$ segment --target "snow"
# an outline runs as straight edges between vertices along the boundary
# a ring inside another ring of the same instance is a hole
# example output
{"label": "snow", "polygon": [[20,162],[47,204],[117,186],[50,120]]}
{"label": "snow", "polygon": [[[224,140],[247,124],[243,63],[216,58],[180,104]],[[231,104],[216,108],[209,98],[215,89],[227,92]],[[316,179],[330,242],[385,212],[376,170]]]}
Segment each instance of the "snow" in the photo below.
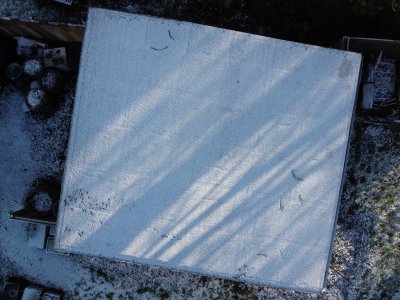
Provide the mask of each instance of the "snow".
{"label": "snow", "polygon": [[[6,87],[0,94],[0,128],[5,131],[0,133],[2,145],[0,149],[1,163],[1,174],[7,175],[0,177],[0,211],[2,212],[0,220],[0,282],[8,276],[23,276],[34,283],[63,289],[67,294],[66,300],[103,298],[126,299],[157,299],[169,297],[173,299],[320,299],[328,300],[347,299],[380,299],[385,295],[389,298],[400,299],[399,277],[394,268],[400,261],[398,252],[388,249],[389,244],[379,252],[376,248],[379,243],[380,235],[379,231],[372,240],[369,226],[375,222],[377,210],[386,218],[386,210],[374,208],[374,203],[378,202],[380,207],[387,201],[379,196],[378,189],[387,190],[384,186],[371,185],[372,181],[381,180],[382,185],[389,184],[394,187],[399,183],[397,167],[400,150],[400,137],[397,131],[369,125],[353,132],[347,174],[342,200],[337,231],[328,279],[328,286],[322,294],[302,293],[249,284],[135,264],[77,255],[61,256],[37,250],[33,252],[27,245],[28,241],[27,224],[9,220],[8,212],[23,208],[23,199],[20,195],[26,194],[30,189],[29,185],[36,178],[59,172],[64,168],[60,157],[68,131],[69,110],[64,107],[48,120],[36,119],[21,111],[22,96]],[[382,229],[389,229],[400,224],[400,218],[388,220],[392,226],[378,226]],[[75,90],[70,88],[65,98],[65,102],[70,104]],[[366,191],[375,197],[368,197],[368,202],[362,201]],[[6,177],[10,179],[2,181]]]}
{"label": "snow", "polygon": [[43,86],[46,90],[52,90],[56,86],[57,78],[56,74],[53,73],[55,72],[46,72],[44,76],[41,78],[41,82]]}
{"label": "snow", "polygon": [[29,233],[28,246],[37,248],[42,249],[45,247],[46,237],[47,225],[43,224],[31,224]]}
{"label": "snow", "polygon": [[49,21],[59,21],[61,16],[61,12],[47,4],[41,3],[36,0],[14,0],[10,1],[6,0],[4,1],[0,1],[0,16],[10,18],[18,18],[30,20],[30,19],[39,20],[43,19]]}
{"label": "snow", "polygon": [[[35,119],[21,111],[23,97],[0,87],[0,122],[2,146],[0,150],[1,161],[0,192],[0,286],[7,276],[22,276],[38,284],[60,288],[67,292],[66,299],[160,299],[164,298],[177,299],[336,299],[400,299],[400,252],[384,248],[378,252],[381,231],[371,232],[370,224],[374,224],[378,212],[386,219],[385,203],[389,200],[379,194],[388,188],[384,185],[396,186],[400,180],[395,178],[400,174],[397,167],[400,153],[400,136],[395,129],[364,126],[353,135],[344,189],[341,201],[339,220],[328,279],[328,286],[322,294],[298,293],[288,290],[276,289],[158,268],[142,265],[75,255],[61,257],[41,251],[32,252],[27,246],[26,225],[8,220],[8,211],[22,208],[22,195],[29,191],[29,185],[36,178],[62,170],[63,162],[59,151],[65,146],[63,142],[69,126],[66,121],[68,115],[63,109],[48,121]],[[0,0],[0,15],[6,16],[60,21],[60,6],[55,7],[44,2],[41,8],[37,0]],[[168,6],[170,0],[160,4],[151,2],[141,3],[122,1],[136,12],[155,14],[156,9],[150,6],[157,4],[157,15],[169,15],[161,9]],[[397,221],[390,219],[390,226],[376,226],[382,230],[390,230],[400,222],[398,217]],[[27,137],[32,142],[29,149],[17,147],[24,144]],[[367,193],[374,196],[365,201],[363,197]],[[72,89],[66,99],[70,104]],[[17,106],[7,106],[15,99]],[[70,17],[73,13],[68,9],[66,17]],[[380,208],[376,209],[375,204],[378,200]],[[378,180],[382,185],[371,184]],[[394,172],[395,176],[385,176]],[[244,30],[251,30],[244,25]]]}
{"label": "snow", "polygon": [[59,213],[55,246],[60,250],[93,255],[212,275],[260,284],[311,291],[320,291],[325,287],[349,135],[361,61],[360,55],[193,24],[91,8],[88,19]]}
{"label": "snow", "polygon": [[374,88],[374,100],[378,102],[386,101],[395,98],[395,93],[396,71],[396,63],[394,59],[381,58],[375,67],[373,76],[374,82],[373,84]]}
{"label": "snow", "polygon": [[40,212],[47,212],[51,210],[52,206],[52,200],[48,193],[47,193],[41,192],[43,193],[39,193],[33,196],[33,205],[36,210]]}
{"label": "snow", "polygon": [[[52,123],[62,130],[62,124],[55,118],[50,118],[46,121],[33,119],[22,111],[23,95],[7,86],[0,94],[0,106],[1,110],[0,117],[0,141],[2,145],[0,152],[1,157],[0,164],[1,183],[0,196],[0,237],[0,278],[8,274],[16,276],[24,276],[34,281],[38,280],[43,284],[59,287],[69,290],[73,290],[75,283],[75,274],[90,277],[90,272],[81,269],[73,260],[66,260],[64,256],[50,255],[42,250],[28,248],[28,229],[26,223],[10,220],[9,213],[23,208],[23,200],[30,190],[30,187],[38,177],[53,175],[53,155],[59,155],[55,149],[59,137],[47,133],[47,137],[42,137],[37,145],[35,139],[38,135],[35,131],[44,129]],[[55,138],[52,151],[46,153],[51,138]],[[39,153],[45,155],[46,159],[38,162],[36,157]]]}
{"label": "snow", "polygon": [[47,96],[45,91],[38,89],[32,89],[34,90],[30,90],[27,96],[27,101],[29,105],[32,110],[35,110],[43,106],[46,101],[46,98]]}
{"label": "snow", "polygon": [[36,59],[32,59],[25,61],[23,65],[23,70],[26,75],[33,78],[38,76],[43,70],[44,67],[42,62],[40,60]]}

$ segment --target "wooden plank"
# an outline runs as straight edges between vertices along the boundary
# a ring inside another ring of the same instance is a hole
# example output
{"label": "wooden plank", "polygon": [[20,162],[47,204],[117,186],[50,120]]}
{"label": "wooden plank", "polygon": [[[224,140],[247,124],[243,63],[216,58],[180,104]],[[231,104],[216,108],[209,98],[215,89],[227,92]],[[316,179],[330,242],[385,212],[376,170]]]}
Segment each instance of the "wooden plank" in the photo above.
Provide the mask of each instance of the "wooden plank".
{"label": "wooden plank", "polygon": [[10,19],[4,18],[0,18],[0,35],[15,36],[23,36],[29,38],[44,40],[50,40],[66,42],[82,42],[85,28],[84,25],[78,24],[73,24],[49,22],[47,23],[29,20]]}
{"label": "wooden plank", "polygon": [[56,218],[52,216],[40,216],[42,217],[36,216],[32,216],[24,209],[10,213],[10,218],[16,220],[24,221],[27,222],[43,224],[54,225],[56,224]]}

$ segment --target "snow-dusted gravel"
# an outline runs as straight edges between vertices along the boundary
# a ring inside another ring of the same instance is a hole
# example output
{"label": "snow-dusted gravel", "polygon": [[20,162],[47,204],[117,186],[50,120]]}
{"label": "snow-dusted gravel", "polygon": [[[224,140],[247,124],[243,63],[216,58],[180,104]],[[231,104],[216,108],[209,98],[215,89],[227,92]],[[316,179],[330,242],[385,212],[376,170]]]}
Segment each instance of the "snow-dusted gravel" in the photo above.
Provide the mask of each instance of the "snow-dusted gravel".
{"label": "snow-dusted gravel", "polygon": [[64,289],[74,299],[151,299],[168,298],[175,299],[200,298],[213,299],[218,298],[305,299],[355,299],[363,295],[370,299],[399,297],[400,276],[398,239],[400,222],[398,212],[399,198],[398,186],[399,178],[400,133],[392,129],[374,126],[357,126],[352,138],[348,166],[331,266],[329,276],[328,287],[322,295],[293,292],[246,284],[146,266],[74,255],[62,256],[27,247],[27,224],[8,219],[8,212],[22,208],[23,198],[33,182],[39,178],[53,175],[57,178],[61,178],[65,146],[67,139],[74,89],[72,83],[59,110],[49,118],[38,118],[22,110],[23,96],[8,86],[0,93],[0,137],[1,149],[0,171],[1,175],[0,204],[0,259],[2,280],[6,275],[22,275],[35,282]]}

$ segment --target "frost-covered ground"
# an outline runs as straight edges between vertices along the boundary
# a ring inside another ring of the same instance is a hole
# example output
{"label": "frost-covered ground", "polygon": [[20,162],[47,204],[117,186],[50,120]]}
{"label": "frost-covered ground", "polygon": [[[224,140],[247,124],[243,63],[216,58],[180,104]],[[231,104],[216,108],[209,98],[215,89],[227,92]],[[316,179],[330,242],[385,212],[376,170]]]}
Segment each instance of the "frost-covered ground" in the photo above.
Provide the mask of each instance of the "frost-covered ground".
{"label": "frost-covered ground", "polygon": [[[322,295],[293,292],[252,285],[145,266],[75,255],[63,256],[48,253],[27,247],[27,224],[9,220],[7,212],[22,208],[22,200],[33,182],[43,176],[54,175],[60,178],[63,168],[64,151],[68,133],[70,112],[73,99],[75,82],[71,82],[59,112],[47,119],[36,118],[24,112],[22,108],[23,97],[10,86],[4,87],[0,92],[0,276],[2,283],[8,275],[21,275],[37,283],[60,288],[66,291],[70,299],[214,299],[223,298],[252,299],[354,299],[363,297],[371,299],[400,299],[400,162],[400,129],[356,124],[351,143],[348,165],[331,265],[329,272],[328,287]],[[77,9],[65,10],[56,4],[46,5],[47,1],[21,0],[5,0],[0,2],[0,16],[81,22],[86,14]],[[162,14],[163,5],[136,4],[118,0],[128,10],[135,12],[151,12]]]}
{"label": "frost-covered ground", "polygon": [[27,224],[9,220],[7,212],[22,208],[22,200],[32,184],[40,177],[53,175],[60,178],[63,168],[64,151],[68,133],[70,115],[74,92],[74,81],[71,81],[59,111],[48,119],[38,118],[22,110],[23,97],[10,86],[5,87],[0,94],[0,157],[1,188],[0,193],[0,262],[2,279],[10,274],[24,276],[35,282],[64,289],[72,299],[135,299],[140,298],[151,299],[224,298],[333,299],[354,299],[366,294],[371,299],[400,297],[399,209],[400,147],[400,132],[382,127],[370,126],[357,126],[352,138],[348,168],[329,278],[328,287],[322,295],[293,292],[252,285],[145,266],[75,255],[65,256],[47,253],[27,246]]}

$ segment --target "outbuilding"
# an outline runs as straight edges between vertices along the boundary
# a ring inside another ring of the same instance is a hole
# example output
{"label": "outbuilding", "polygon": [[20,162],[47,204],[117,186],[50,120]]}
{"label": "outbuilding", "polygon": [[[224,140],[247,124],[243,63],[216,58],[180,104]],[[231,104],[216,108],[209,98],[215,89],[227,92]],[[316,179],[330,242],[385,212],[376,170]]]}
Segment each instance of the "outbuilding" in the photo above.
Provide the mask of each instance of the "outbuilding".
{"label": "outbuilding", "polygon": [[348,144],[360,73],[361,54],[323,48],[190,23],[106,10],[90,8],[85,34],[58,218],[55,247],[60,251],[100,256],[278,287],[317,292],[325,287],[332,248]]}

